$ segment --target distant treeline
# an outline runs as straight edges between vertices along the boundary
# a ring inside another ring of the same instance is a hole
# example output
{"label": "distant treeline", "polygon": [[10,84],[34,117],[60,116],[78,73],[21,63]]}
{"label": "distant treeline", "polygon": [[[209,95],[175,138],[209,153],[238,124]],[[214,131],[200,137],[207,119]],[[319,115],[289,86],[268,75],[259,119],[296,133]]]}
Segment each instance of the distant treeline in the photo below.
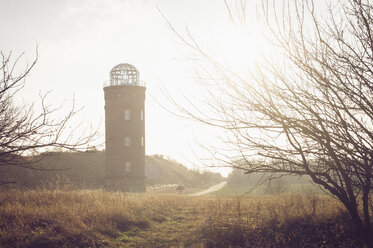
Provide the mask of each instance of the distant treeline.
{"label": "distant treeline", "polygon": [[227,188],[234,189],[238,192],[243,193],[246,191],[253,193],[258,194],[274,194],[276,195],[291,191],[294,192],[301,192],[310,188],[313,184],[310,178],[306,176],[301,177],[294,175],[270,175],[274,178],[271,180],[265,180],[270,176],[263,173],[259,173],[245,174],[244,170],[234,169],[229,175],[227,181]]}

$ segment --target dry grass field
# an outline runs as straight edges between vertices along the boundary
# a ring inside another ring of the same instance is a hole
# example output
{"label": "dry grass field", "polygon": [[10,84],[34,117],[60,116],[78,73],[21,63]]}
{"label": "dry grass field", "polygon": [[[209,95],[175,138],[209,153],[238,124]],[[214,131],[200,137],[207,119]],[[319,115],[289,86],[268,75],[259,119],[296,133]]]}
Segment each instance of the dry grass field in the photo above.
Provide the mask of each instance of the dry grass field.
{"label": "dry grass field", "polygon": [[226,197],[207,196],[193,197],[181,195],[143,194],[129,194],[100,191],[65,191],[55,190],[27,191],[12,190],[0,192],[0,247],[363,247],[358,237],[354,232],[348,217],[338,202],[326,196],[314,194],[301,195]]}

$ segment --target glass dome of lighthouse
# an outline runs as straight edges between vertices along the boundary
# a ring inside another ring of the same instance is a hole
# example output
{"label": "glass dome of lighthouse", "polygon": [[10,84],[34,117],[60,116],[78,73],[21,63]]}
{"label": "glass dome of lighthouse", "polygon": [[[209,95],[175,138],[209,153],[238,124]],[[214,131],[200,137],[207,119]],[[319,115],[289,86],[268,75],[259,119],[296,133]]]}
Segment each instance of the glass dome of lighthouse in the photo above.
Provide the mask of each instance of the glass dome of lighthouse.
{"label": "glass dome of lighthouse", "polygon": [[138,71],[133,65],[125,63],[124,63],[114,66],[110,73],[110,86],[125,85],[140,85],[139,73]]}

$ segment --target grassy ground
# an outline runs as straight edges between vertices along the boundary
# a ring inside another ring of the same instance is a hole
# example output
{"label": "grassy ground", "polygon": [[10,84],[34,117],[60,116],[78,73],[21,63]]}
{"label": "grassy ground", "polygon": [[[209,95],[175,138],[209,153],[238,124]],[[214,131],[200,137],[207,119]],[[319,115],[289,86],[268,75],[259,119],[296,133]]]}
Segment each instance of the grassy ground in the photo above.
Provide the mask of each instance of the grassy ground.
{"label": "grassy ground", "polygon": [[140,194],[128,194],[98,191],[21,191],[14,190],[0,193],[0,247],[362,247],[359,238],[353,231],[349,219],[338,202],[326,196],[316,195],[249,196],[241,198],[208,196],[192,197],[180,195]]}
{"label": "grassy ground", "polygon": [[[272,192],[270,188],[266,185],[261,185],[255,188],[251,185],[235,185],[228,182],[222,189],[216,192],[209,194],[214,196],[237,195],[267,195],[272,194],[273,196],[276,192]],[[281,191],[281,194],[305,194],[309,193],[324,194],[321,190],[317,185],[310,183],[298,183],[296,184],[288,184],[284,185]]]}

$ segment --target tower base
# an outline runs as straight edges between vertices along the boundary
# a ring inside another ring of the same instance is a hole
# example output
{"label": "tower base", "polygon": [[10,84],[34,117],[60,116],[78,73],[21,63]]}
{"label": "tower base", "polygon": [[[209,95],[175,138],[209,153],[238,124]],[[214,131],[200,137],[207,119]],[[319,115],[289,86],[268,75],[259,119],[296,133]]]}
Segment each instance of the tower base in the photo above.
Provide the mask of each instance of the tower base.
{"label": "tower base", "polygon": [[141,193],[146,192],[145,180],[143,179],[105,179],[105,189],[109,191],[117,191],[126,192]]}

